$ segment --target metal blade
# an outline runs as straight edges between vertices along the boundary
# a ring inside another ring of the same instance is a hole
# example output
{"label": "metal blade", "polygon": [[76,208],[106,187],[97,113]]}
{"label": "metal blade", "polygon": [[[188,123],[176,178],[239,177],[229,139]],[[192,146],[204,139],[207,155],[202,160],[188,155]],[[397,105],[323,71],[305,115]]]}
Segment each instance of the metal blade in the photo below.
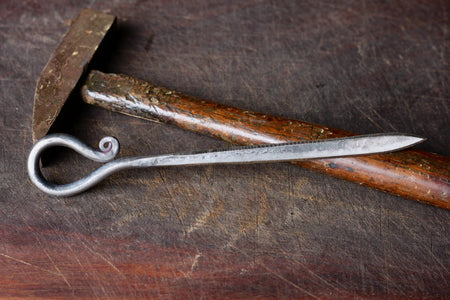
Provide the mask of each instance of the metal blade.
{"label": "metal blade", "polygon": [[156,166],[191,165],[210,164],[245,163],[272,162],[312,159],[372,154],[389,152],[403,149],[424,141],[425,139],[420,137],[395,133],[393,134],[385,134],[365,135],[340,138],[302,142],[243,147],[227,149],[169,155],[156,156],[151,165]]}

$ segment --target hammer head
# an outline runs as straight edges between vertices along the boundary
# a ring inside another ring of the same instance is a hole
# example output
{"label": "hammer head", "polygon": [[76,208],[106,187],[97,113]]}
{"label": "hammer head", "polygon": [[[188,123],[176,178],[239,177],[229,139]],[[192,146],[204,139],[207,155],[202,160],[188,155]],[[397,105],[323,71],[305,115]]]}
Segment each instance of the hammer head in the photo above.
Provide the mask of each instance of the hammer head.
{"label": "hammer head", "polygon": [[95,11],[88,9],[84,9],[72,23],[69,30],[65,35],[42,72],[37,83],[34,100],[33,121],[33,138],[34,142],[46,135],[53,123],[54,123],[64,104],[78,84],[92,58],[107,34],[111,29],[116,20],[115,16]]}

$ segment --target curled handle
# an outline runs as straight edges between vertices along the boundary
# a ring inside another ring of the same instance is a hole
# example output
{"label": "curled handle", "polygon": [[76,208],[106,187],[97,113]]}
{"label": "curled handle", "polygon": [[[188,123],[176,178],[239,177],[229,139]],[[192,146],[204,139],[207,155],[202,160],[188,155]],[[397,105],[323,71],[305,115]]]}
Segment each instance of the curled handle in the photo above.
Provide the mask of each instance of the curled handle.
{"label": "curled handle", "polygon": [[29,177],[34,184],[41,190],[49,194],[59,196],[70,196],[85,191],[118,170],[123,169],[123,165],[118,161],[106,164],[87,176],[81,179],[71,183],[62,185],[53,184],[45,180],[40,169],[40,157],[44,150],[54,146],[64,146],[70,148],[89,159],[99,162],[109,162],[115,158],[119,151],[119,143],[117,139],[113,137],[104,137],[99,143],[99,150],[93,149],[72,136],[65,134],[51,134],[39,140],[33,147],[29,155],[27,165]]}

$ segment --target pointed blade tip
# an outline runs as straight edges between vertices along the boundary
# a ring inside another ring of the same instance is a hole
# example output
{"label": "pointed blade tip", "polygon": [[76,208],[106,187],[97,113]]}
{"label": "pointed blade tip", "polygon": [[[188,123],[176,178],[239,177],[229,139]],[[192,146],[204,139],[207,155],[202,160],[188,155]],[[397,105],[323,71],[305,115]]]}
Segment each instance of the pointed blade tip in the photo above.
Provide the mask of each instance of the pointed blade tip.
{"label": "pointed blade tip", "polygon": [[403,135],[407,138],[405,142],[406,143],[408,143],[408,147],[410,147],[418,144],[423,142],[427,140],[426,138],[415,135],[411,135],[407,134],[409,135]]}
{"label": "pointed blade tip", "polygon": [[391,142],[396,145],[394,149],[391,150],[393,151],[397,151],[406,149],[412,147],[425,141],[426,141],[426,138],[415,135],[409,134],[397,133],[393,133],[388,135],[395,139]]}

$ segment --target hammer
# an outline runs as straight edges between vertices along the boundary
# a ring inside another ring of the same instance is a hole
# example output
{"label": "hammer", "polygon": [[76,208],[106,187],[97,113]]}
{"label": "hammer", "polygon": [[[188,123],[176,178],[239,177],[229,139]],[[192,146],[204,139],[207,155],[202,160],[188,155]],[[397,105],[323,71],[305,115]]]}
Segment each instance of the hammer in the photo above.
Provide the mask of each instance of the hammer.
{"label": "hammer", "polygon": [[[231,143],[243,145],[252,145],[278,143],[351,136],[356,134],[345,131],[307,122],[271,116],[227,106],[190,96],[124,75],[108,74],[93,70],[89,72],[82,88],[82,97],[85,102],[118,112],[154,121],[172,124],[185,129],[219,138]],[[399,152],[355,157],[345,157],[293,162],[297,165],[403,197],[444,208],[450,209],[450,159],[444,156],[415,150],[404,150]],[[85,74],[90,61],[115,24],[116,18],[110,15],[85,8],[74,21],[42,72],[36,87],[33,117],[33,137],[34,141],[46,135],[74,89],[78,88],[81,80],[86,78]]]}

